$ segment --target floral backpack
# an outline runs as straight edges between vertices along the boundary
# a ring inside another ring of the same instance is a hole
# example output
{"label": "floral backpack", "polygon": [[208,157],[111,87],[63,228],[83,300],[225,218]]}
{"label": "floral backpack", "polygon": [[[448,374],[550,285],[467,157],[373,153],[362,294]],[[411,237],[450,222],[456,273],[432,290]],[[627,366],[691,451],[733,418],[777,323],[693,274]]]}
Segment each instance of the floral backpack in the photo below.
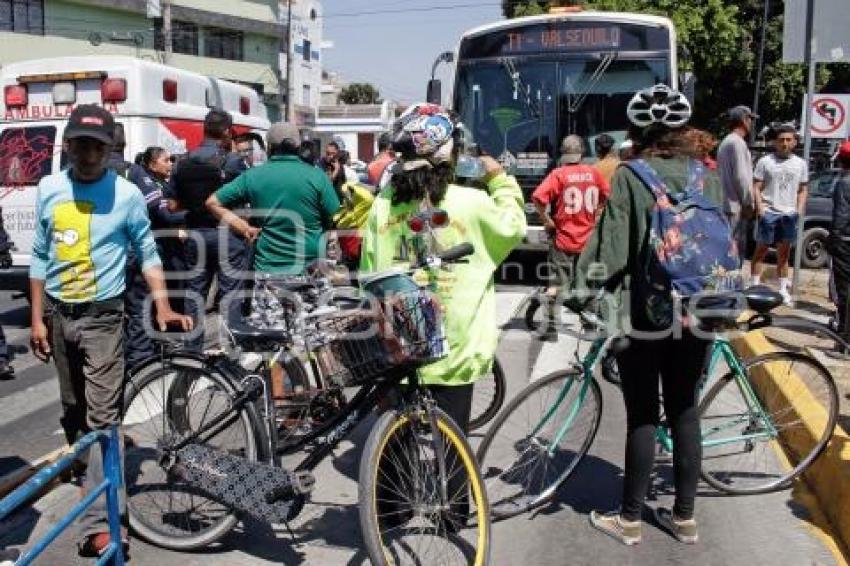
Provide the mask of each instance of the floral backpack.
{"label": "floral backpack", "polygon": [[696,294],[740,290],[743,284],[741,273],[741,259],[729,225],[720,205],[712,202],[702,194],[706,172],[704,165],[695,160],[689,160],[688,185],[680,194],[669,194],[667,186],[654,169],[644,159],[634,159],[625,164],[647,187],[656,199],[652,213],[649,240],[650,252],[642,281],[637,281],[638,299],[643,306],[647,321],[658,328],[669,328],[673,320],[675,299],[685,300]]}

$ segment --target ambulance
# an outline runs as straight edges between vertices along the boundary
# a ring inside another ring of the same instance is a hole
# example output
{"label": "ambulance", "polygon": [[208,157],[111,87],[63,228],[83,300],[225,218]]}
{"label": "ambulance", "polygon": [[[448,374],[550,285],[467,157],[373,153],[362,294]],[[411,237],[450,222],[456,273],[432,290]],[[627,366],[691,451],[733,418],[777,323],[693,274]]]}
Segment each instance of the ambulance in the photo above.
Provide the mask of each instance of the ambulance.
{"label": "ambulance", "polygon": [[25,291],[28,287],[28,269],[34,232],[36,186],[43,176],[60,171],[68,165],[62,142],[68,117],[76,105],[93,103],[104,106],[123,125],[127,143],[124,158],[132,162],[136,155],[152,145],[162,147],[174,154],[183,154],[197,147],[203,139],[203,120],[210,108],[221,108],[232,114],[234,135],[250,132],[264,133],[269,126],[266,110],[256,91],[249,87],[144,60],[121,56],[89,56],[43,59],[10,64],[0,69],[0,84],[3,94],[0,104],[0,206],[5,227],[15,245],[12,269],[0,271],[0,289]]}

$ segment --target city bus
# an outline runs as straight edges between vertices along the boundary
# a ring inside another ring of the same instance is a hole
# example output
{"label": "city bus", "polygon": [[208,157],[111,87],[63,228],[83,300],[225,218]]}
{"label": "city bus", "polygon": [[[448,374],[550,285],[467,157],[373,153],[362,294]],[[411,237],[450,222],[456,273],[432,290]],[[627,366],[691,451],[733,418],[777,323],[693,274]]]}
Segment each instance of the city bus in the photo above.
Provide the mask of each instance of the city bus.
{"label": "city bus", "polygon": [[[529,224],[525,247],[539,248],[545,245],[546,237],[529,196],[544,176],[558,164],[560,141],[569,134],[582,135],[587,143],[586,156],[593,161],[593,142],[596,136],[606,132],[619,142],[624,140],[627,128],[626,104],[637,90],[661,83],[678,89],[676,32],[668,18],[640,14],[592,11],[554,11],[550,14],[505,20],[473,29],[463,35],[454,57],[456,64],[454,85],[451,102],[479,149],[499,159],[508,172],[516,176],[523,188]],[[429,99],[434,96],[429,84]]]}

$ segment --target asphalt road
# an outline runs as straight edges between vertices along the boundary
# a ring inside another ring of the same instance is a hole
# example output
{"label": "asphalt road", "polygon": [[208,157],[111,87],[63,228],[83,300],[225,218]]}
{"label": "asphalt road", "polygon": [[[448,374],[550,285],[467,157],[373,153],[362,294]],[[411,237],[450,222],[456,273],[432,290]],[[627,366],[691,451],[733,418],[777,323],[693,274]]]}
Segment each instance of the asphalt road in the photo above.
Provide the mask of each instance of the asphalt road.
{"label": "asphalt road", "polygon": [[[719,497],[701,484],[697,514],[702,542],[694,547],[681,546],[653,524],[649,510],[645,515],[644,543],[629,549],[597,533],[588,525],[587,516],[591,508],[609,509],[617,505],[622,474],[624,411],[618,390],[603,382],[604,411],[600,430],[588,457],[554,503],[531,516],[522,516],[494,525],[492,564],[572,564],[781,565],[836,564],[835,560],[808,523],[809,511],[795,501],[790,491],[749,498]],[[368,421],[316,470],[317,484],[311,503],[291,525],[292,536],[284,526],[243,523],[217,545],[202,552],[182,554],[167,552],[134,539],[131,564],[157,566],[168,564],[208,566],[239,564],[360,564],[365,562],[357,524],[357,469],[360,448],[368,431]],[[54,370],[22,352],[15,361],[19,376],[14,381],[0,382],[0,473],[64,444],[58,423],[59,409]],[[555,342],[541,342],[522,329],[520,320],[512,318],[529,288],[512,284],[499,287],[499,320],[505,325],[499,353],[510,383],[509,397],[530,381],[568,364],[573,358],[577,343],[564,334]],[[45,533],[49,526],[70,509],[76,498],[76,487],[63,484],[31,507],[0,523],[0,545],[26,546]],[[23,303],[0,295],[0,319],[12,344],[27,344],[27,312]],[[659,462],[647,506],[671,505],[672,496],[670,464]],[[37,564],[88,564],[75,556],[72,534],[62,535]]]}

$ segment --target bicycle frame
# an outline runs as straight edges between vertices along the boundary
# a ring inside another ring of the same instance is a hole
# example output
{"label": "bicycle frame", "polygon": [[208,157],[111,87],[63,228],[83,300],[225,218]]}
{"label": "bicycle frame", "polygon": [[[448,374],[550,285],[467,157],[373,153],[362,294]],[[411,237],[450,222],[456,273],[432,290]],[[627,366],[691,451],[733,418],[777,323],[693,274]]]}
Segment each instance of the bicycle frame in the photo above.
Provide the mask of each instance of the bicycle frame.
{"label": "bicycle frame", "polygon": [[[734,351],[728,339],[722,336],[717,336],[714,341],[707,366],[699,385],[700,392],[704,388],[713,375],[718,363],[722,358],[733,375],[738,389],[747,406],[747,412],[739,421],[727,424],[722,427],[714,427],[708,430],[703,430],[702,447],[713,447],[722,445],[739,443],[744,441],[776,437],[778,433],[746,376],[743,366]],[[722,431],[734,427],[741,422],[751,419],[755,417],[767,427],[765,432],[709,440],[705,438]],[[673,442],[668,426],[663,424],[656,428],[656,440],[663,450],[669,453],[673,451]]]}
{"label": "bicycle frame", "polygon": [[[609,347],[614,337],[595,339],[591,344],[590,349],[580,364],[583,377],[577,399],[574,401],[569,414],[562,424],[547,450],[549,455],[553,456],[556,448],[572,425],[584,401],[591,381],[595,379],[593,374],[597,365],[603,354]],[[532,437],[537,435],[556,413],[566,398],[573,385],[574,381],[569,379],[562,387],[555,401],[543,416],[531,433]]]}

